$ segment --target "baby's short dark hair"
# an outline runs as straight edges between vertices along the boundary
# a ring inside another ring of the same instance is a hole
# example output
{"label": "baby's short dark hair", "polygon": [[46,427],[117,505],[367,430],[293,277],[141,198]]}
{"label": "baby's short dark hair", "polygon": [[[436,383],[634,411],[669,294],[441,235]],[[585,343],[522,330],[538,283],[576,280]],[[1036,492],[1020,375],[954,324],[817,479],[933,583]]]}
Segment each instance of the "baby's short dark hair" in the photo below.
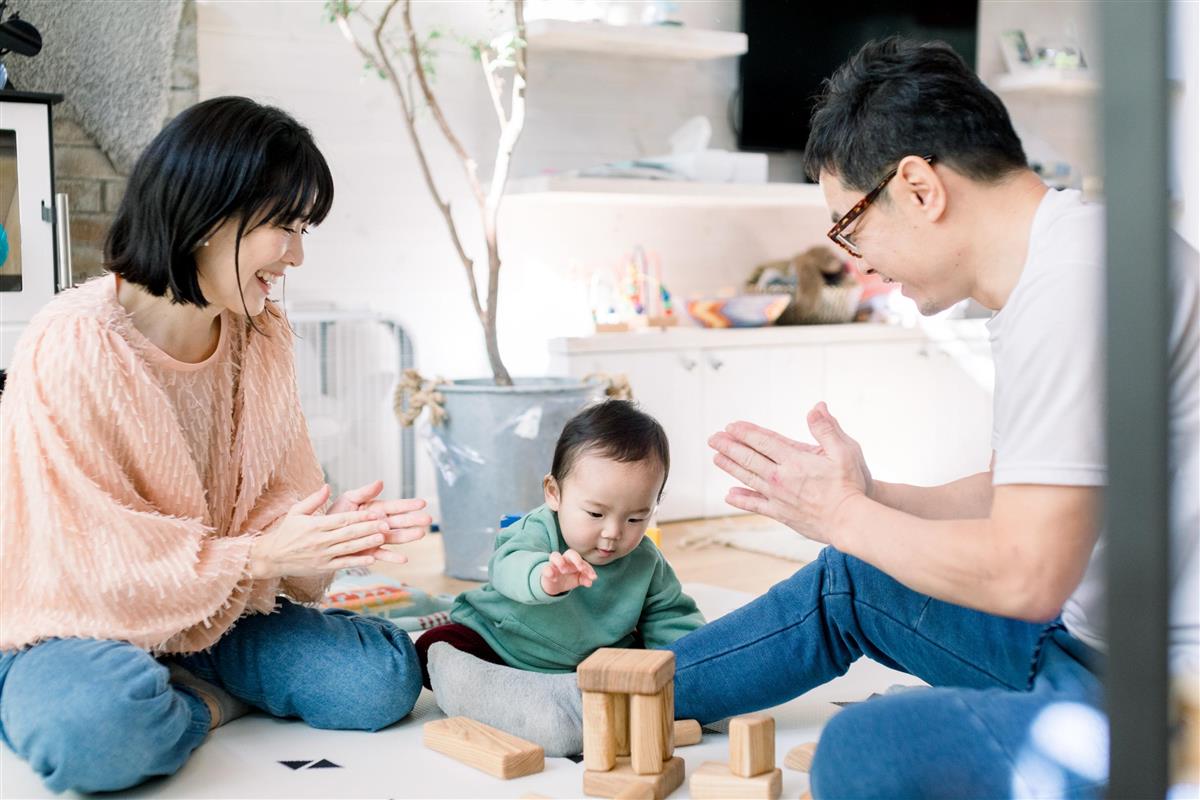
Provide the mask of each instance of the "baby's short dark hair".
{"label": "baby's short dark hair", "polygon": [[585,409],[567,422],[557,442],[551,472],[552,477],[561,485],[581,454],[592,452],[622,463],[640,462],[649,459],[657,460],[664,467],[663,483],[659,490],[660,497],[665,484],[670,465],[669,444],[664,429],[653,417],[637,408],[633,402],[622,400],[608,400]]}

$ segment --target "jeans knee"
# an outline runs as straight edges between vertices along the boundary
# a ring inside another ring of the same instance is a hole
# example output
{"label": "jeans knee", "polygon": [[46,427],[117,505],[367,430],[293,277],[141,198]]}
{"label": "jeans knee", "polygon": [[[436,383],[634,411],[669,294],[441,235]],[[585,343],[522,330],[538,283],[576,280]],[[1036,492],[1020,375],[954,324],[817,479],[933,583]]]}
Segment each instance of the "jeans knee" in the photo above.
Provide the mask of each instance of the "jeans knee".
{"label": "jeans knee", "polygon": [[363,663],[355,665],[355,673],[346,676],[348,683],[336,708],[331,710],[322,727],[375,731],[389,726],[401,720],[411,712],[422,689],[421,671],[415,648],[407,634],[403,630],[395,629],[395,635],[385,635],[378,646],[368,649]]}
{"label": "jeans knee", "polygon": [[56,640],[36,646],[16,659],[5,683],[3,699],[6,735],[14,748],[40,774],[48,787],[56,792],[71,789],[84,792],[121,790],[135,785],[154,774],[164,755],[179,737],[163,736],[168,706],[173,700],[166,669],[145,652],[125,643],[90,640]]}

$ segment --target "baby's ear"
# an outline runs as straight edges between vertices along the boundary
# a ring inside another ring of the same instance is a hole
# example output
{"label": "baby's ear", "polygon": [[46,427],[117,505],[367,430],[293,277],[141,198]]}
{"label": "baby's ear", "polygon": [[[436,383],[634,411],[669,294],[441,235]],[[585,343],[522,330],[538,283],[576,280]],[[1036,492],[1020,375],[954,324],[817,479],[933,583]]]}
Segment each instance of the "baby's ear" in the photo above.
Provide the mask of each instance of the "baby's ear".
{"label": "baby's ear", "polygon": [[548,474],[544,478],[543,482],[544,496],[546,505],[554,512],[559,512],[561,501],[558,483],[552,475]]}

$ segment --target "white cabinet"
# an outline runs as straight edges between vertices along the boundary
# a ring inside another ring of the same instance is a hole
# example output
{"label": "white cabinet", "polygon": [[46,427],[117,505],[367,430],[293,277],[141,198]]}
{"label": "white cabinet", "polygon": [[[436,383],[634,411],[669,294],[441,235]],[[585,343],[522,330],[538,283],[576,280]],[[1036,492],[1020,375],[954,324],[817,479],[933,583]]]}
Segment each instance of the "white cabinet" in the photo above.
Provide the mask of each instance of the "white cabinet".
{"label": "white cabinet", "polygon": [[729,488],[738,483],[713,465],[707,438],[733,421],[746,420],[801,441],[812,441],[805,419],[809,410],[823,399],[849,435],[859,440],[875,477],[927,485],[945,482],[986,468],[990,456],[991,394],[990,350],[982,324],[962,323],[941,343],[919,331],[864,325],[716,331],[685,329],[662,333],[616,334],[553,341],[551,345],[552,372],[580,377],[595,372],[627,375],[639,404],[662,423],[671,441],[672,469],[658,519],[664,521],[738,513],[723,501]]}

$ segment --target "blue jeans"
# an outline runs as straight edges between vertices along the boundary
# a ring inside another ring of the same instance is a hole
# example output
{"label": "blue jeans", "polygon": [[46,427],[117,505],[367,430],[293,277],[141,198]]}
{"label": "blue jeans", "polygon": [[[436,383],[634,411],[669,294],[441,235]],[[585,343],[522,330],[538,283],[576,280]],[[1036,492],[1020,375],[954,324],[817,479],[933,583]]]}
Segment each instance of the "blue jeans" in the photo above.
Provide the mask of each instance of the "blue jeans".
{"label": "blue jeans", "polygon": [[1032,624],[951,605],[910,590],[875,567],[826,547],[821,556],[760,598],[674,642],[676,718],[708,722],[781,704],[844,673],[860,655],[923,679],[935,688],[886,695],[847,708],[832,718],[821,735],[810,776],[813,798],[988,798],[1043,796],[1098,797],[1107,775],[1107,722],[1101,710],[1102,686],[1098,673],[1101,656],[1068,634],[1061,624]]}
{"label": "blue jeans", "polygon": [[[207,706],[194,693],[168,683],[168,668],[143,650],[123,642],[89,639],[53,639],[23,650],[0,653],[0,738],[38,773],[51,791],[95,792],[127,789],[153,776],[174,774],[206,737],[211,719]],[[253,706],[275,716],[298,718],[319,729],[379,730],[408,715],[421,689],[420,671],[409,635],[387,621],[338,610],[322,612],[283,600],[278,614],[245,616],[208,651],[173,658],[191,672]]]}

